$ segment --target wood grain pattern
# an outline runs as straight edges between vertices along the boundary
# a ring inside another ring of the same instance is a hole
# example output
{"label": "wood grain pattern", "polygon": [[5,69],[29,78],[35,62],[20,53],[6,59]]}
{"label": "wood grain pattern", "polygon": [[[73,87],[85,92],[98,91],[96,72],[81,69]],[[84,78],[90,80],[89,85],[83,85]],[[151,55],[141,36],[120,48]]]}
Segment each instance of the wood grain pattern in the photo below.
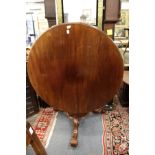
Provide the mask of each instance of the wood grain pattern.
{"label": "wood grain pattern", "polygon": [[30,80],[32,84],[38,95],[42,97],[48,104],[52,106],[56,109],[61,110],[67,112],[72,116],[81,116],[89,112],[101,107],[113,98],[119,87],[122,81],[123,73],[123,61],[117,47],[115,45],[112,40],[107,37],[105,33],[91,26],[81,23],[69,23],[55,26],[49,29],[44,33],[40,36],[31,49],[28,62],[28,72]]}
{"label": "wood grain pattern", "polygon": [[[47,153],[44,147],[37,136],[37,134],[36,134],[34,129],[32,127],[29,122],[26,122],[26,147],[30,144],[31,145],[33,149],[36,154],[37,155],[47,155]],[[30,131],[31,128],[31,133]]]}

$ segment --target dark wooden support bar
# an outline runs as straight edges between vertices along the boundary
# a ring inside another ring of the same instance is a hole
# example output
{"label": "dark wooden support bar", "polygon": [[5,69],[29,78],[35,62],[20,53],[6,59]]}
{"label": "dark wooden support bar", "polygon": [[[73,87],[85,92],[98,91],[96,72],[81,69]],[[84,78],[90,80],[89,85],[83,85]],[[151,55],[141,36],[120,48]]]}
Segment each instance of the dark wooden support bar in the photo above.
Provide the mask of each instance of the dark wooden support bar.
{"label": "dark wooden support bar", "polygon": [[[114,40],[115,26],[115,25],[120,19],[121,3],[121,1],[119,0],[103,0],[103,9],[104,7],[103,13],[102,28],[103,32],[104,30],[105,32],[108,36]],[[108,31],[109,29],[111,32],[111,33],[109,36]]]}
{"label": "dark wooden support bar", "polygon": [[47,155],[47,153],[44,147],[37,136],[35,132],[31,126],[29,122],[27,122],[26,125],[26,146],[28,146],[30,144],[35,152],[36,154],[37,155]]}
{"label": "dark wooden support bar", "polygon": [[56,24],[56,6],[55,8],[56,4],[55,6],[55,0],[44,0],[45,8],[45,17],[48,21],[48,23],[49,27],[50,27]]}

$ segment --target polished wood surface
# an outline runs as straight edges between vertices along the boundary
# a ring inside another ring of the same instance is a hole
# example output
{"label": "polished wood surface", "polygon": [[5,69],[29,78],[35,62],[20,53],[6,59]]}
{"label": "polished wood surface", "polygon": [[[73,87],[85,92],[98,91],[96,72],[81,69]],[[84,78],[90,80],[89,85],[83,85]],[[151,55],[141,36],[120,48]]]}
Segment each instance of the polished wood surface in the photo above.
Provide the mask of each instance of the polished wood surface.
{"label": "polished wood surface", "polygon": [[27,123],[26,121],[26,147],[29,145],[31,145],[36,154],[37,155],[47,155],[47,153],[44,147],[37,136],[34,130],[28,121]]}
{"label": "polished wood surface", "polygon": [[123,75],[123,61],[120,54],[118,49],[115,45],[110,38],[107,37],[105,33],[91,26],[81,23],[69,23],[55,26],[49,29],[41,35],[32,47],[30,52],[28,64],[28,72],[31,83],[34,88],[39,96],[50,105],[56,109],[64,111],[68,113],[72,116],[82,116],[87,113],[101,107],[113,98],[119,87],[122,81]]}

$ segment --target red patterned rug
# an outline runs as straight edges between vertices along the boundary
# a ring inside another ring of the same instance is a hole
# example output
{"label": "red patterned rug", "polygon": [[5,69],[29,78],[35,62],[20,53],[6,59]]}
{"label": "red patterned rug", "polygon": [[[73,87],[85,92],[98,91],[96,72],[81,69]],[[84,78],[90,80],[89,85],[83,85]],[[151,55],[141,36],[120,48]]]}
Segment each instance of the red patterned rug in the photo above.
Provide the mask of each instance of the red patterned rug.
{"label": "red patterned rug", "polygon": [[51,136],[52,136],[53,130],[55,125],[56,117],[57,113],[53,110],[53,108],[49,107],[51,108],[47,107],[49,108],[41,109],[39,113],[27,119],[27,120],[32,126],[41,142],[42,142],[43,146],[47,147],[48,144]]}
{"label": "red patterned rug", "polygon": [[117,95],[114,99],[114,103],[116,104],[116,109],[112,111],[110,111],[104,112],[106,113],[102,115],[103,128],[104,130],[102,139],[103,145],[103,155],[128,155],[129,153],[129,108],[122,107],[119,102]]}

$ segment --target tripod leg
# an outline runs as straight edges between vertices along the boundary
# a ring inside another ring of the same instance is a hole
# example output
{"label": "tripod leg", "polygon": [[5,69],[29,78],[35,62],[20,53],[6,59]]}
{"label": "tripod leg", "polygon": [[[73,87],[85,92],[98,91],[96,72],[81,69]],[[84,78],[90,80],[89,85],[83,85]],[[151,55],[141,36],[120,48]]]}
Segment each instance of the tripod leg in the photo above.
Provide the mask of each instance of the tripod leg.
{"label": "tripod leg", "polygon": [[78,138],[77,140],[78,136],[78,132],[79,120],[77,117],[73,117],[73,130],[72,137],[70,142],[71,146],[77,146],[78,142]]}

